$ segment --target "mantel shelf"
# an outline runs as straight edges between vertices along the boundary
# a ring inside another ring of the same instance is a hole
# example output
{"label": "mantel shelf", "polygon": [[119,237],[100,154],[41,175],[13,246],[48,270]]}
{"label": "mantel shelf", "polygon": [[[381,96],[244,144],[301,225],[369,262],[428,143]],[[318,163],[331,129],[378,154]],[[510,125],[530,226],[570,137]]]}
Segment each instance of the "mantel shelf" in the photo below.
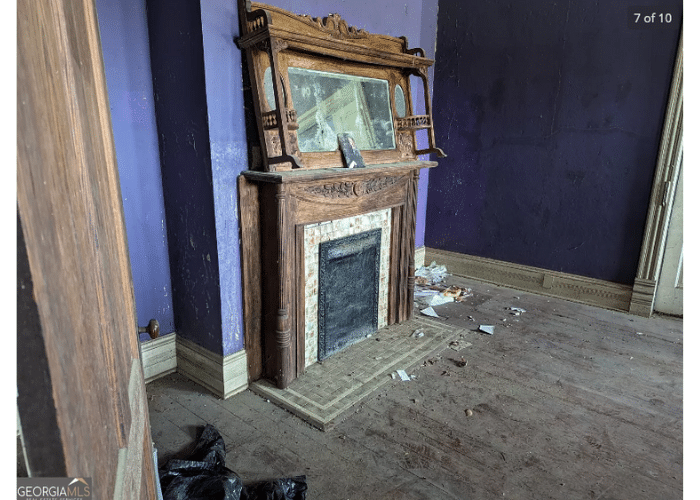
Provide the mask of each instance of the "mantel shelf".
{"label": "mantel shelf", "polygon": [[352,169],[346,168],[308,169],[301,169],[289,171],[275,172],[271,172],[248,170],[241,174],[251,181],[277,184],[314,181],[327,179],[354,177],[360,178],[368,175],[399,174],[417,169],[432,168],[439,164],[434,161],[410,161],[412,162],[391,163],[367,165],[365,168],[356,168]]}

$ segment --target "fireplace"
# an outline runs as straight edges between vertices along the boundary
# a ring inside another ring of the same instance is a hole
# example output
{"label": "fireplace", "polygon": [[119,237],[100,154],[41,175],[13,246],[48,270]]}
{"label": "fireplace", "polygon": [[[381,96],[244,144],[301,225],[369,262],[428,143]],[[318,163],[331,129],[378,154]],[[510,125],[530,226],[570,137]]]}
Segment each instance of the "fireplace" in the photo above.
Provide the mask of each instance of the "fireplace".
{"label": "fireplace", "polygon": [[381,230],[377,229],[321,243],[319,262],[318,323],[318,359],[322,360],[350,345],[375,332],[378,326],[378,312]]}
{"label": "fireplace", "polygon": [[318,340],[307,337],[307,327],[314,323],[313,315],[307,316],[307,280],[315,278],[306,267],[314,260],[308,246],[310,228],[338,227],[364,221],[370,226],[374,218],[382,228],[386,263],[384,279],[380,275],[380,291],[385,282],[385,301],[380,298],[378,308],[386,307],[386,325],[398,323],[411,318],[413,305],[415,227],[417,186],[420,169],[434,167],[436,162],[417,162],[371,166],[361,169],[329,169],[305,171],[274,172],[246,171],[239,178],[239,191],[243,264],[245,341],[250,380],[266,377],[282,388],[304,372],[305,367],[318,359],[306,351],[312,351]]}
{"label": "fireplace", "polygon": [[[292,13],[277,7],[240,0],[241,37],[236,42],[247,54],[252,102],[257,122],[259,146],[251,146],[257,161],[238,178],[239,192],[244,303],[245,346],[250,381],[265,377],[285,389],[307,366],[378,328],[407,320],[412,316],[417,185],[420,169],[436,167],[436,162],[418,160],[421,155],[445,156],[435,145],[427,70],[433,63],[420,48],[410,48],[406,38],[374,34],[352,27],[335,13],[323,19]],[[318,259],[327,250],[331,267],[348,265],[353,278],[336,278]],[[413,109],[411,77],[422,81],[423,106]],[[420,148],[416,132],[426,133],[428,148]],[[341,332],[335,340],[325,338],[329,331]],[[359,246],[361,251],[344,253],[351,245]],[[342,240],[334,247],[325,241]],[[350,136],[356,148],[348,148]]]}

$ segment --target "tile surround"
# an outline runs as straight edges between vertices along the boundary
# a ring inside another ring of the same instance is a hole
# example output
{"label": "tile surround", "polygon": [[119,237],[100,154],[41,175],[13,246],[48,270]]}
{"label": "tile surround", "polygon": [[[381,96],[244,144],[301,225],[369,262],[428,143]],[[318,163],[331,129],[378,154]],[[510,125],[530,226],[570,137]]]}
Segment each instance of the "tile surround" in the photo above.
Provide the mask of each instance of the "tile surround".
{"label": "tile surround", "polygon": [[319,243],[328,241],[360,233],[372,229],[380,228],[382,231],[380,257],[380,271],[378,321],[378,329],[387,326],[389,265],[390,252],[391,208],[365,214],[321,223],[309,224],[304,227],[305,310],[305,366],[313,365],[318,359],[318,291]]}

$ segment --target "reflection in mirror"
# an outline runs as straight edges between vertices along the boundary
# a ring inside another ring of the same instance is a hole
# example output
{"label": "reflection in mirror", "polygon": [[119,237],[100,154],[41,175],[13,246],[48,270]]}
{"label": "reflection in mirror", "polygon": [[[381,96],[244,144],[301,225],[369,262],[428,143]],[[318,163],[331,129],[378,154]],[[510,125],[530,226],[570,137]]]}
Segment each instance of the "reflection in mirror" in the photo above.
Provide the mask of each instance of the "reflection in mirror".
{"label": "reflection in mirror", "polygon": [[395,94],[394,98],[397,115],[400,119],[406,116],[406,103],[403,90],[400,85],[396,85],[395,90]]}
{"label": "reflection in mirror", "polygon": [[276,108],[271,70],[271,67],[268,66],[265,71],[263,80],[265,96],[270,110],[275,110]]}
{"label": "reflection in mirror", "polygon": [[299,147],[302,152],[321,152],[338,150],[338,133],[351,133],[360,150],[386,150],[395,148],[393,121],[390,106],[388,81],[384,80],[289,67],[288,72],[291,94],[297,114]]}

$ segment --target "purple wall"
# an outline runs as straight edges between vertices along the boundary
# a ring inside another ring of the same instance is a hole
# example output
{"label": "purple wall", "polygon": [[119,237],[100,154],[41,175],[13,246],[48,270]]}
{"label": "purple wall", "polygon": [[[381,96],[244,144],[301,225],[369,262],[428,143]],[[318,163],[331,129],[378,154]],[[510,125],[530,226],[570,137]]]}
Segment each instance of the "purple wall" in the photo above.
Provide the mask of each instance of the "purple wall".
{"label": "purple wall", "polygon": [[162,180],[168,232],[169,252],[176,330],[178,335],[216,353],[225,355],[222,333],[223,329],[221,294],[221,281],[226,278],[227,269],[220,268],[217,244],[216,217],[209,133],[207,122],[207,98],[205,84],[202,28],[199,3],[188,0],[147,0],[147,17],[157,126],[159,139]]}
{"label": "purple wall", "polygon": [[243,326],[237,179],[242,171],[248,169],[247,139],[245,130],[241,52],[234,43],[234,37],[240,36],[236,2],[216,0],[201,0],[201,9],[205,73],[214,204],[216,217],[217,248],[219,259],[223,354],[227,355],[243,348]]}
{"label": "purple wall", "polygon": [[[426,246],[628,284],[633,283],[639,257],[659,141],[678,40],[681,1],[570,2],[497,0],[490,2],[439,1],[437,60],[435,72],[434,112],[438,145],[449,155],[431,174],[427,213]],[[628,5],[662,5],[675,13],[675,28],[663,30],[630,30],[627,25]]]}
{"label": "purple wall", "polygon": [[[144,0],[126,0],[119,2],[98,0],[96,2],[119,173],[139,325],[145,326],[152,317],[159,321],[162,334],[174,332],[174,322],[163,197],[150,68],[149,49]],[[142,339],[149,339],[148,335],[142,334]]]}

